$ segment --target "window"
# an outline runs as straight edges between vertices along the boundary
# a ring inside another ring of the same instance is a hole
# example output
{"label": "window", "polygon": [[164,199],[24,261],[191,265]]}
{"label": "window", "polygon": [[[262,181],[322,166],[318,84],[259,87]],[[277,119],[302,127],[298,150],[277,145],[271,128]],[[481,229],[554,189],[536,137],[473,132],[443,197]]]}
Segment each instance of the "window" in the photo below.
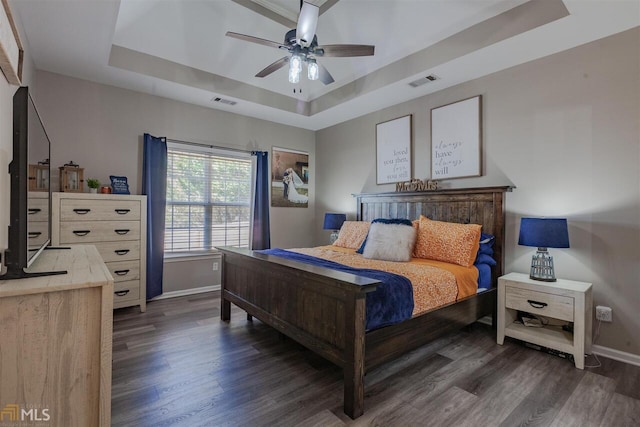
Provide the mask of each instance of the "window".
{"label": "window", "polygon": [[165,225],[165,253],[210,251],[216,246],[249,247],[250,232],[253,161],[251,155],[227,150],[203,148],[194,148],[183,145],[169,143],[168,147],[166,220]]}

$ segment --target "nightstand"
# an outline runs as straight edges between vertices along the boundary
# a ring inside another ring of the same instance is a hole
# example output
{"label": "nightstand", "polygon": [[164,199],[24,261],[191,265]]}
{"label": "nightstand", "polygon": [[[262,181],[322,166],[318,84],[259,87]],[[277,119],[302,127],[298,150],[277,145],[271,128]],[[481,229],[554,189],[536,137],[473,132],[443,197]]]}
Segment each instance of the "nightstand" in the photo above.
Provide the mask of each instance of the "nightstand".
{"label": "nightstand", "polygon": [[[498,279],[498,306],[497,343],[503,345],[505,336],[507,336],[574,355],[575,367],[584,370],[584,354],[591,354],[592,329],[592,283],[558,279],[556,282],[545,282],[530,279],[528,275],[519,273],[510,273]],[[563,330],[561,326],[528,327],[517,321],[517,311],[522,311],[552,319],[573,323],[573,332]]]}

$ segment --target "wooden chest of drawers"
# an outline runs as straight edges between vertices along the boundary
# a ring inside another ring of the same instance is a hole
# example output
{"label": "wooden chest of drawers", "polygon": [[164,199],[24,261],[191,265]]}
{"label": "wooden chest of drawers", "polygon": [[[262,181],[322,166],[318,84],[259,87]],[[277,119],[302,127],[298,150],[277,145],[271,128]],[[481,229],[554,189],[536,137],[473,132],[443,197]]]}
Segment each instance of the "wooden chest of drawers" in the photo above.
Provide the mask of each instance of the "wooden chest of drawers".
{"label": "wooden chest of drawers", "polygon": [[139,305],[142,312],[146,309],[146,196],[66,193],[53,193],[52,210],[52,241],[54,245],[90,244],[95,245],[106,264],[114,279],[114,308]]}

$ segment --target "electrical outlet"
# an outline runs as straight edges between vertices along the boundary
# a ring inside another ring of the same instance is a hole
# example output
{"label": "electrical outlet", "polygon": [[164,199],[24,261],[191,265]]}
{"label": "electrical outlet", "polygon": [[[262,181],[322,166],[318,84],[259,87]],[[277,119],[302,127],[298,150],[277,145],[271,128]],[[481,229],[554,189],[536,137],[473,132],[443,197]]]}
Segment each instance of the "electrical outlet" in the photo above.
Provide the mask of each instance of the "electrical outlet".
{"label": "electrical outlet", "polygon": [[219,263],[217,262],[213,262],[213,266],[212,269],[213,271],[217,271],[219,267]]}
{"label": "electrical outlet", "polygon": [[610,307],[604,306],[596,306],[596,319],[605,322],[612,322],[612,310]]}

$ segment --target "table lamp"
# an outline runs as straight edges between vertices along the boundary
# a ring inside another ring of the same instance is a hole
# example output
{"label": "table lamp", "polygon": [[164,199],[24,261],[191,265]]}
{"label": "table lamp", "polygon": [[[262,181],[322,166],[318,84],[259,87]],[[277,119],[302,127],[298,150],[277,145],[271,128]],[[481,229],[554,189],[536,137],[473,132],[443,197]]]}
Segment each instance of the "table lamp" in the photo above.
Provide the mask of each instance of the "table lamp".
{"label": "table lamp", "polygon": [[536,253],[532,257],[530,276],[531,279],[542,281],[552,282],[556,281],[554,269],[553,258],[549,255],[548,248],[569,248],[569,239],[566,219],[534,218],[522,218],[520,226],[519,245],[534,247],[538,248]]}
{"label": "table lamp", "polygon": [[346,214],[332,213],[325,213],[323,228],[325,230],[332,230],[330,237],[330,243],[333,244],[337,240],[338,236],[339,230],[346,219]]}

